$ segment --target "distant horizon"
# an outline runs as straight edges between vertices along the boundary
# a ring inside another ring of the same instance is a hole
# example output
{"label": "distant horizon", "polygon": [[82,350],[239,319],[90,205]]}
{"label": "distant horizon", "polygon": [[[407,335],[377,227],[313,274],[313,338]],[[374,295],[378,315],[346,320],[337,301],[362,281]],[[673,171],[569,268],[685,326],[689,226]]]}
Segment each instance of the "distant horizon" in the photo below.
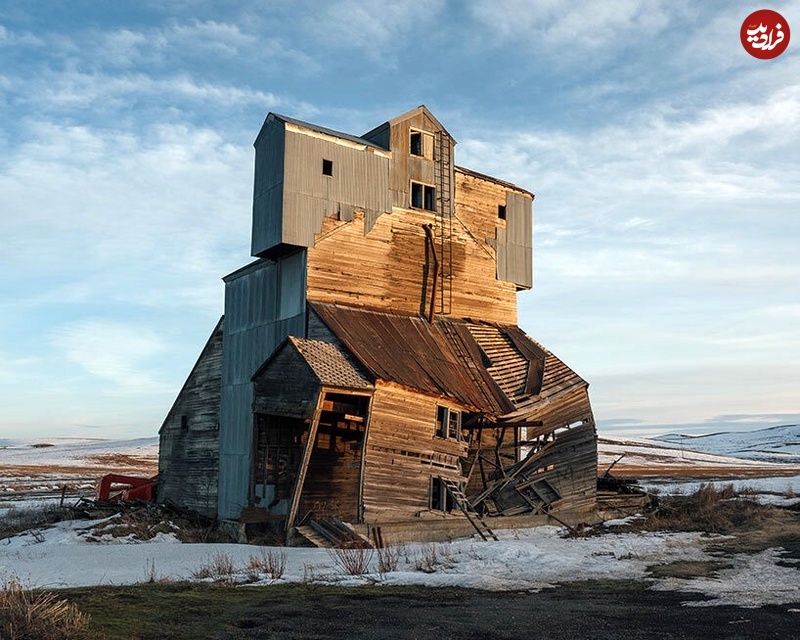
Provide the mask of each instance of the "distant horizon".
{"label": "distant horizon", "polygon": [[[665,430],[663,425],[643,425],[639,427],[615,427],[609,428],[599,424],[597,428],[599,436],[619,436],[651,439],[669,435],[683,435],[693,437],[714,435],[720,433],[745,433],[800,425],[800,415],[796,415],[793,421],[771,424],[746,424],[730,422],[720,422],[716,428],[709,424],[697,425],[674,425]],[[0,447],[5,446],[10,442],[21,441],[21,442],[71,440],[88,440],[107,441],[156,439],[160,436],[156,433],[148,435],[142,435],[122,434],[114,436],[68,435],[61,434],[57,435],[42,433],[38,435],[8,436],[0,437]]]}

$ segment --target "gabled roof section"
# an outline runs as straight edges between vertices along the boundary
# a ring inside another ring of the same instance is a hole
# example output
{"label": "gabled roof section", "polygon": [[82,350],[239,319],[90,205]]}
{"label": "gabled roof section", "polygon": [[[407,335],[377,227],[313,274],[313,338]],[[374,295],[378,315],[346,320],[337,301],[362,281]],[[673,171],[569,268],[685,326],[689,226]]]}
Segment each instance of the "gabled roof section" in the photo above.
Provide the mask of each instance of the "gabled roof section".
{"label": "gabled roof section", "polygon": [[[446,128],[441,123],[430,111],[425,105],[421,105],[416,108],[402,114],[374,128],[363,135],[365,139],[375,132],[386,126],[387,124],[392,126],[398,123],[423,113],[426,116],[440,129],[450,135]],[[450,137],[455,144],[456,140],[450,136]]]}
{"label": "gabled roof section", "polygon": [[514,406],[483,366],[480,349],[463,322],[437,320],[432,324],[417,316],[374,311],[334,304],[311,302],[311,306],[320,318],[362,365],[376,378],[392,382],[430,394],[449,397],[475,410],[491,414],[502,414],[513,410]]}
{"label": "gabled roof section", "polygon": [[430,323],[418,316],[377,311],[329,303],[309,302],[312,309],[373,378],[392,382],[430,394],[446,396],[500,420],[521,420],[562,395],[589,385],[554,355],[529,337],[517,326],[439,318]]}
{"label": "gabled roof section", "polygon": [[261,366],[251,378],[257,380],[287,348],[294,351],[305,363],[322,386],[352,389],[372,389],[373,386],[368,374],[353,356],[341,349],[337,345],[332,343],[289,336]]}
{"label": "gabled roof section", "polygon": [[290,336],[288,339],[291,344],[305,360],[320,381],[323,386],[357,389],[371,389],[373,386],[367,374],[353,357],[331,343],[294,337]]}
{"label": "gabled roof section", "polygon": [[530,196],[532,200],[535,199],[535,194],[528,190],[508,181],[500,179],[457,165],[454,166],[455,170],[460,172],[480,179],[489,181],[515,190]]}
{"label": "gabled roof section", "polygon": [[[354,135],[338,131],[276,113],[270,112],[265,120],[262,130],[270,120],[276,120],[287,123],[325,135],[374,148],[383,150],[381,147],[370,141]],[[261,131],[256,139],[256,144],[261,135]]]}

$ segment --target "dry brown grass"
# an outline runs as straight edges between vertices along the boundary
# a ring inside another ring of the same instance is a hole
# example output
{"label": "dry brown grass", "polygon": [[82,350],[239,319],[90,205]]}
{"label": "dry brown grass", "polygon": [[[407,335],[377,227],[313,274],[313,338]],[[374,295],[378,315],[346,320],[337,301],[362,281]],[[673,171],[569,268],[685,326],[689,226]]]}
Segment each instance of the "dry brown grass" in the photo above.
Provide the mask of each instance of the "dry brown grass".
{"label": "dry brown grass", "polygon": [[342,545],[329,549],[329,554],[338,568],[345,574],[354,576],[363,575],[367,573],[375,551],[355,541],[354,543],[343,543]]}
{"label": "dry brown grass", "polygon": [[0,521],[0,540],[28,531],[46,527],[63,520],[73,519],[73,513],[69,508],[61,507],[55,502],[48,502],[41,505],[27,508],[13,508],[7,511]]}
{"label": "dry brown grass", "polygon": [[79,610],[77,606],[51,593],[26,589],[18,578],[12,575],[0,584],[0,637],[9,640],[67,640],[78,637],[88,627],[90,618]]}
{"label": "dry brown grass", "polygon": [[695,493],[684,496],[670,496],[661,498],[659,508],[634,525],[635,529],[654,531],[699,531],[726,534],[746,530],[753,530],[763,527],[773,511],[773,507],[763,506],[751,500],[738,498],[741,494],[730,484],[718,489],[711,484],[702,484]]}
{"label": "dry brown grass", "polygon": [[272,549],[262,549],[259,556],[250,556],[246,570],[249,577],[254,581],[260,580],[262,576],[274,580],[280,579],[284,575],[287,556],[285,551]]}

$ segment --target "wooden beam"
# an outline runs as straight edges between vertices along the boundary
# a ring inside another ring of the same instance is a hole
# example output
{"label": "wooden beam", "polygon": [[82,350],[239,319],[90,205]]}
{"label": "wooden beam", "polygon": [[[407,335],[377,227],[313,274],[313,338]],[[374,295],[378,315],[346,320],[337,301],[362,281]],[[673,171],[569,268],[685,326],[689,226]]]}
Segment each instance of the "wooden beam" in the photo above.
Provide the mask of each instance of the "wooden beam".
{"label": "wooden beam", "polygon": [[311,455],[314,448],[317,432],[322,411],[322,406],[325,395],[324,391],[321,389],[318,396],[315,410],[309,430],[309,434],[296,480],[290,509],[287,517],[286,528],[287,534],[294,525],[299,505],[300,499]]}

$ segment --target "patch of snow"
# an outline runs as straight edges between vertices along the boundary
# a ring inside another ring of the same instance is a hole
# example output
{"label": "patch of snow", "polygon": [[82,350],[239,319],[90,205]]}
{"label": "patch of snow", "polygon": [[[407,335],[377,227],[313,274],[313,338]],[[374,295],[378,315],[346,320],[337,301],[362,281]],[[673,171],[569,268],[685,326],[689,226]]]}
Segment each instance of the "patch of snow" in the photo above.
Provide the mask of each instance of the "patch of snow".
{"label": "patch of snow", "polygon": [[783,425],[765,429],[743,432],[726,432],[697,436],[692,436],[681,434],[667,434],[653,439],[658,441],[685,446],[691,450],[761,461],[791,463],[796,464],[800,463],[800,425]]}
{"label": "patch of snow", "polygon": [[674,481],[668,478],[661,478],[645,479],[640,482],[640,486],[649,492],[671,495],[690,494],[696,492],[702,484],[711,484],[719,489],[732,485],[736,491],[746,491],[758,494],[768,494],[779,495],[789,498],[795,493],[800,493],[800,475],[794,476],[781,476],[773,477],[734,479],[712,480]]}
{"label": "patch of snow", "polygon": [[711,600],[701,601],[690,601],[683,604],[690,606],[730,605],[751,608],[767,605],[800,602],[800,579],[798,579],[798,567],[788,567],[777,564],[779,561],[785,564],[798,564],[800,560],[782,558],[783,550],[772,548],[754,555],[735,555],[732,561],[734,565],[729,569],[720,570],[716,577],[686,579],[674,578],[658,579],[652,588],[658,590],[679,591],[709,596]]}

